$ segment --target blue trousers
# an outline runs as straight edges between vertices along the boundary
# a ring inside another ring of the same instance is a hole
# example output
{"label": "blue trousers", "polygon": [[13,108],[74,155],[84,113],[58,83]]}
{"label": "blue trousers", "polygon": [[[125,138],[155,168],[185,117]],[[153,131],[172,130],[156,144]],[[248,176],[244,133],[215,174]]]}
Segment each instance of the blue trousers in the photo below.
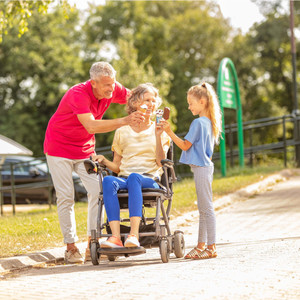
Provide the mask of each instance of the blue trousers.
{"label": "blue trousers", "polygon": [[142,192],[142,188],[159,188],[159,186],[152,178],[135,173],[132,173],[126,178],[112,176],[108,176],[104,177],[103,182],[103,199],[108,221],[120,221],[120,208],[117,193],[119,189],[127,189],[129,195],[128,199],[129,217],[142,217],[142,207],[143,201]]}

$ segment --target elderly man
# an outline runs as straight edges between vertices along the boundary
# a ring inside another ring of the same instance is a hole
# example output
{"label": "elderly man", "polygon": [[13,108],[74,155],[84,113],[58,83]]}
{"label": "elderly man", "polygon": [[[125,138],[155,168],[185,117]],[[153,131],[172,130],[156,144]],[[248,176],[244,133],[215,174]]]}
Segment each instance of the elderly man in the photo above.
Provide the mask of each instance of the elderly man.
{"label": "elderly man", "polygon": [[[112,131],[124,125],[130,125],[143,120],[143,116],[139,111],[126,117],[110,120],[102,120],[103,115],[111,103],[126,104],[130,91],[116,81],[116,72],[111,65],[105,62],[97,62],[92,65],[90,69],[90,80],[76,85],[69,89],[61,100],[56,111],[49,121],[45,136],[44,145],[44,151],[57,195],[57,208],[60,225],[64,239],[64,243],[68,245],[65,254],[65,259],[66,263],[78,263],[83,262],[83,258],[75,244],[78,239],[76,232],[76,226],[74,208],[74,187],[72,177],[72,172],[75,171],[79,176],[88,193],[88,209],[87,232],[90,241],[91,230],[96,229],[97,211],[97,201],[99,194],[99,185],[97,176],[88,175],[85,170],[83,161],[95,153],[95,133],[102,133]],[[90,253],[88,247],[86,253],[86,261]]]}

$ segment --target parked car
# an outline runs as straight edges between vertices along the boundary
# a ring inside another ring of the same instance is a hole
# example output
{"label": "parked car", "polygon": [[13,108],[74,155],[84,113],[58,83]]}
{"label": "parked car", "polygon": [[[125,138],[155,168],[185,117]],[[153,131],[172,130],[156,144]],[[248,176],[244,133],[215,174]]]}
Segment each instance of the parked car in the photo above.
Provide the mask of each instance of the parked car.
{"label": "parked car", "polygon": [[[48,203],[49,190],[47,185],[48,181],[48,168],[46,162],[33,157],[23,156],[7,156],[3,164],[1,172],[2,178],[2,183],[3,187],[7,186],[11,186],[11,175],[10,164],[14,164],[14,175],[15,185],[21,185],[30,184],[30,187],[16,188],[16,204],[25,203]],[[87,193],[78,175],[73,171],[73,178],[75,190],[75,201],[80,201],[87,202]],[[4,203],[7,204],[11,203],[11,191],[4,191],[3,193]],[[56,203],[56,194],[53,185],[50,190],[51,194],[52,203]]]}

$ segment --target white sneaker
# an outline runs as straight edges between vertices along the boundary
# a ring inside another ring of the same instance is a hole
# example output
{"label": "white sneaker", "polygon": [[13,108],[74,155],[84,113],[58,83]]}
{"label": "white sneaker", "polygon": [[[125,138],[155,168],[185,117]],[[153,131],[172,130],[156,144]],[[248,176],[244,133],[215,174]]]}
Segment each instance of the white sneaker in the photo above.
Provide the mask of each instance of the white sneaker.
{"label": "white sneaker", "polygon": [[122,248],[124,247],[122,242],[119,238],[115,236],[113,236],[109,237],[106,241],[101,242],[101,248]]}
{"label": "white sneaker", "polygon": [[84,260],[79,251],[78,248],[74,248],[68,251],[66,249],[65,254],[65,263],[69,264],[76,263],[83,263],[84,261]]}
{"label": "white sneaker", "polygon": [[126,247],[140,247],[140,244],[136,236],[134,235],[128,235],[128,237],[125,242],[124,245]]}

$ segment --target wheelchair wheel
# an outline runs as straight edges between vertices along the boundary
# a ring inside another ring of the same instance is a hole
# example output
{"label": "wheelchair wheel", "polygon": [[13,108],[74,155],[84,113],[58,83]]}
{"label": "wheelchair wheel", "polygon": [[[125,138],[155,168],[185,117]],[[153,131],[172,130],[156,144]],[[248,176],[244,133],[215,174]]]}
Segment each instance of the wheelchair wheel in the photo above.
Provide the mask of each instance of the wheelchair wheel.
{"label": "wheelchair wheel", "polygon": [[170,253],[168,245],[168,241],[166,239],[162,239],[160,242],[160,247],[159,245],[161,257],[163,263],[168,263],[169,259]]}
{"label": "wheelchair wheel", "polygon": [[175,231],[174,236],[174,253],[177,258],[182,258],[184,256],[185,248],[185,243],[183,233],[179,231]]}
{"label": "wheelchair wheel", "polygon": [[108,256],[108,260],[111,261],[115,261],[117,257],[115,256]]}
{"label": "wheelchair wheel", "polygon": [[91,243],[90,251],[91,257],[91,258],[93,265],[98,265],[99,263],[100,254],[98,252],[99,244],[96,242],[95,242]]}

